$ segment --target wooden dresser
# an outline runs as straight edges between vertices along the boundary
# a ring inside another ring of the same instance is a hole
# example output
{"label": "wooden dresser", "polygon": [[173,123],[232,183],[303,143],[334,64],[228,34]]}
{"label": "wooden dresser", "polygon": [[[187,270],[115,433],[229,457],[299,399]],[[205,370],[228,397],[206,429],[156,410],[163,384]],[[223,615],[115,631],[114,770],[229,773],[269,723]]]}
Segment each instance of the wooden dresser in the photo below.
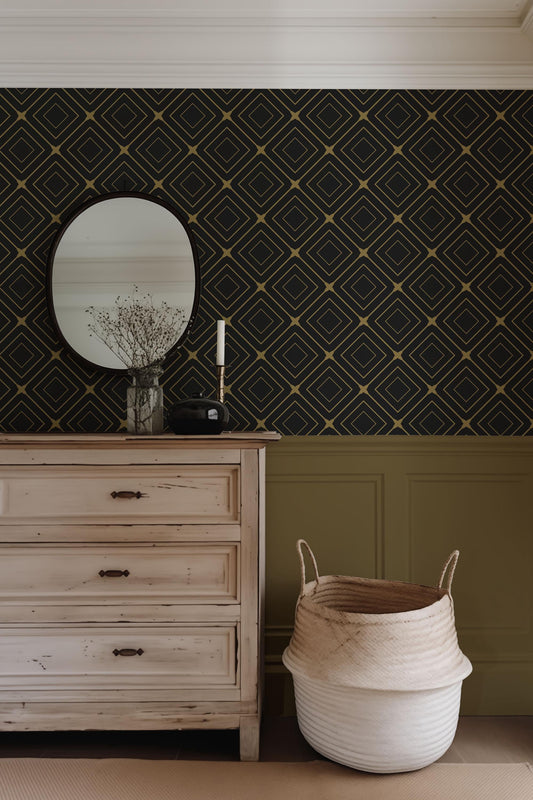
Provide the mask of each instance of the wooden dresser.
{"label": "wooden dresser", "polygon": [[0,730],[239,728],[241,760],[258,759],[261,704],[261,642],[264,557],[264,448],[279,436],[273,432],[206,437],[94,435],[2,435],[0,443]]}

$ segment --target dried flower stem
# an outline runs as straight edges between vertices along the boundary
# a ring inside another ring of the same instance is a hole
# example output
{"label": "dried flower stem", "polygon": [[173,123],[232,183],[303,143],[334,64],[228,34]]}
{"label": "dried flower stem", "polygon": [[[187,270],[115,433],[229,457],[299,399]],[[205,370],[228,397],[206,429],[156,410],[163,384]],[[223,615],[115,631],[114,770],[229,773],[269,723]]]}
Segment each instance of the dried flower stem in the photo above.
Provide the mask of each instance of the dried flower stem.
{"label": "dried flower stem", "polygon": [[174,307],[163,301],[156,306],[151,294],[140,295],[136,285],[132,294],[123,298],[117,297],[111,310],[92,306],[86,310],[93,317],[88,326],[91,334],[104,343],[115,356],[130,370],[142,370],[147,367],[160,364],[169,349],[178,339],[185,321],[185,313],[182,308]]}

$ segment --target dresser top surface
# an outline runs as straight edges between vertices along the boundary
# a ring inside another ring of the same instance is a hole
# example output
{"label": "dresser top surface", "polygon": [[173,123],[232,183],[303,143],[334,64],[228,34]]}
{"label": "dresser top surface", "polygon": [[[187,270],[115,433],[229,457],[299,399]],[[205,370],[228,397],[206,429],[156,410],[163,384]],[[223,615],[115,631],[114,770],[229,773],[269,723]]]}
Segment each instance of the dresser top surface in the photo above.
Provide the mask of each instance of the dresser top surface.
{"label": "dresser top surface", "polygon": [[264,447],[268,442],[279,440],[280,436],[277,432],[262,432],[232,432],[215,435],[186,435],[164,434],[156,436],[137,436],[126,434],[88,434],[60,433],[0,434],[0,446],[45,447],[71,447],[134,448],[184,448],[190,449],[199,448],[223,448]]}

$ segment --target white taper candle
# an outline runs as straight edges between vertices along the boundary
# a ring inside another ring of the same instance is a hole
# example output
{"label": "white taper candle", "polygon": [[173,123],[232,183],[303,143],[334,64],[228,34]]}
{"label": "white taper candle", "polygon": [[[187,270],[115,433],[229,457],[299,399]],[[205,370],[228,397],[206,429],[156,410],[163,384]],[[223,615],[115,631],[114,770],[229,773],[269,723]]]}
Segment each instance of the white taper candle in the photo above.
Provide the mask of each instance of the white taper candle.
{"label": "white taper candle", "polygon": [[225,320],[217,320],[217,338],[216,361],[216,366],[225,366]]}

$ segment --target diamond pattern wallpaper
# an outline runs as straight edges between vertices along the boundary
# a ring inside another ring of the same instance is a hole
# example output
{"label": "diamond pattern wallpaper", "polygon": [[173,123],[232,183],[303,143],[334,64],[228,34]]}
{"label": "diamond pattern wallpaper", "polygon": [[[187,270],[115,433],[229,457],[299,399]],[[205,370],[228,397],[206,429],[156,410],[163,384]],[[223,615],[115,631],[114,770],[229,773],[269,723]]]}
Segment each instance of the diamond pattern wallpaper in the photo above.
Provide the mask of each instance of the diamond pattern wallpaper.
{"label": "diamond pattern wallpaper", "polygon": [[1,431],[123,431],[127,378],[88,370],[62,349],[47,310],[45,288],[46,259],[58,226],[83,202],[99,194],[125,190],[150,193],[176,206],[187,218],[199,250],[202,288],[199,312],[189,340],[166,364],[163,382],[167,404],[201,389],[214,393],[215,319],[227,319],[227,399],[233,429],[275,429],[286,435],[363,434],[530,435],[533,431],[533,166],[533,94],[520,91],[433,91],[4,89],[0,91],[0,363]]}

